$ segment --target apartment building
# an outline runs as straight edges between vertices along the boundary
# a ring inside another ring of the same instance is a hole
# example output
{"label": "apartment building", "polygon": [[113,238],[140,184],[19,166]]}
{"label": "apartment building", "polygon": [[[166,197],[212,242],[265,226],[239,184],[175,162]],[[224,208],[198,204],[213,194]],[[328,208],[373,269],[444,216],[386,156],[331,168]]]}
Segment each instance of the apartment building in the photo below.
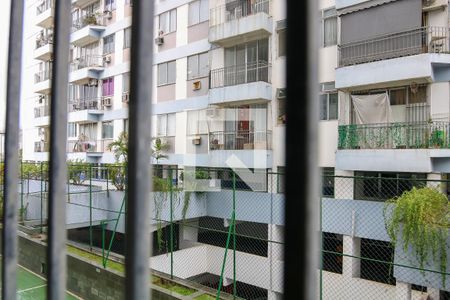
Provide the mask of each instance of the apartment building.
{"label": "apartment building", "polygon": [[[270,171],[283,171],[284,161],[285,87],[285,2],[276,0],[216,0],[175,1],[161,0],[155,3],[153,91],[152,103],[153,107],[153,136],[166,145],[164,153],[168,156],[155,162],[163,169],[174,166],[186,169],[192,167],[209,168],[211,177],[221,179],[221,185],[214,188],[231,188],[231,168],[252,172],[251,181],[240,180],[238,186],[243,190],[253,190],[269,196],[275,185],[268,184],[267,177]],[[129,73],[132,1],[128,0],[73,0],[68,98],[68,135],[67,158],[100,164],[114,163],[116,159],[106,146],[128,128]],[[48,160],[50,86],[52,55],[53,0],[28,1],[25,43],[32,52],[26,62],[25,82],[33,82],[33,88],[24,90],[26,120],[23,132],[23,160],[42,161]],[[268,267],[276,263],[277,267],[273,280],[249,277],[243,273],[236,278],[251,295],[261,294],[272,299],[280,299],[282,291],[281,275],[282,271],[281,246],[268,246],[267,242],[258,249],[239,246],[238,259],[249,259],[244,268],[249,270],[253,261]],[[272,224],[264,217],[251,222],[248,216],[241,215],[237,231],[256,228],[252,234],[282,241],[282,222],[278,220]],[[176,237],[182,241],[176,255],[185,255],[183,247],[196,243],[212,243],[197,231],[182,227]],[[220,273],[214,264],[210,275],[189,266],[175,276],[194,278],[198,281],[215,282]],[[194,223],[217,228],[225,228],[224,221],[228,217],[207,216],[190,219]],[[224,245],[220,243],[208,248],[208,257],[223,252]],[[158,271],[158,263],[167,256],[154,258],[154,268]],[[228,276],[223,285],[229,288],[231,283]],[[220,214],[229,212],[224,209]]]}
{"label": "apartment building", "polygon": [[[324,175],[322,194],[322,224],[324,249],[345,254],[338,259],[331,254],[324,254],[323,294],[325,298],[377,299],[382,295],[388,299],[415,299],[422,296],[417,292],[426,293],[432,299],[448,299],[448,287],[439,280],[408,271],[403,273],[397,265],[390,270],[374,263],[356,258],[360,256],[375,260],[399,263],[399,249],[393,249],[384,227],[383,210],[383,201],[400,195],[422,180],[445,180],[449,171],[448,162],[449,82],[449,20],[448,1],[398,0],[394,1],[324,0],[319,2],[321,21],[321,41],[319,75],[320,86],[319,163]],[[447,182],[438,182],[442,192],[448,195]],[[331,197],[345,202],[343,211]]]}

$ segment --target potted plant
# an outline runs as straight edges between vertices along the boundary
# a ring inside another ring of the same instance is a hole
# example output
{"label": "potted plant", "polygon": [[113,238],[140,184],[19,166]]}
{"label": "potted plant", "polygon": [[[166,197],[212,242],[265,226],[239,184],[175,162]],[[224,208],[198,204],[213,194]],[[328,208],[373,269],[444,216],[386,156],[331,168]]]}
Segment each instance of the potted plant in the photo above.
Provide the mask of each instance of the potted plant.
{"label": "potted plant", "polygon": [[439,267],[442,277],[443,284],[445,287],[445,278],[447,263],[447,251],[448,247],[447,242],[449,236],[448,231],[450,227],[450,205],[446,195],[434,187],[425,187],[419,188],[413,187],[411,191],[406,191],[399,197],[388,200],[385,204],[383,213],[387,232],[394,246],[399,242],[404,252],[408,254],[408,249],[411,247],[419,266],[419,268],[423,270],[427,262],[432,262]]}

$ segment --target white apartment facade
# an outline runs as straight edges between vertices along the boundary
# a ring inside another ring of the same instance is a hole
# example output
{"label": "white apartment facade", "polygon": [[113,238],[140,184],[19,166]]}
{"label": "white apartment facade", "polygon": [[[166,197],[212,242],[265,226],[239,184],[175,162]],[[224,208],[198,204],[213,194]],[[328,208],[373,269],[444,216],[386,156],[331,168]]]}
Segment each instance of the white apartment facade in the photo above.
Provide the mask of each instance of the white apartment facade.
{"label": "white apartment facade", "polygon": [[[398,263],[398,250],[390,247],[390,240],[385,231],[382,211],[384,199],[402,194],[402,188],[387,196],[383,194],[390,187],[386,177],[400,187],[400,178],[438,180],[446,180],[449,172],[448,137],[450,79],[447,75],[449,68],[449,18],[448,1],[394,0],[341,0],[331,1],[323,0],[318,2],[321,16],[321,47],[319,52],[320,112],[319,133],[319,163],[324,175],[340,176],[330,181],[324,179],[322,204],[324,244],[333,245],[326,250],[344,253],[338,269],[330,265],[324,267],[322,296],[326,299],[417,299],[428,295],[429,299],[448,299],[448,283],[445,288],[439,280],[409,272],[403,274],[394,267],[392,274],[376,265],[356,258],[361,256]],[[355,176],[378,178],[367,180],[362,184]],[[442,191],[448,195],[446,183],[440,183]],[[326,198],[336,198],[342,201],[339,205],[334,201]],[[381,249],[391,254],[383,257]]]}

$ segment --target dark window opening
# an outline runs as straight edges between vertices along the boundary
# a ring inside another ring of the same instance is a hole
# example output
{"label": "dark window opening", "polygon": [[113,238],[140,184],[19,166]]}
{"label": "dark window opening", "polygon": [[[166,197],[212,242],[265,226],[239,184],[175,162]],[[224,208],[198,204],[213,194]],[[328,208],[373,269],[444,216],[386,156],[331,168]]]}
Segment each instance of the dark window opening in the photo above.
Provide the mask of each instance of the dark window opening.
{"label": "dark window opening", "polygon": [[392,266],[394,255],[394,249],[391,244],[392,243],[377,240],[365,239],[361,239],[361,255],[360,276],[361,278],[378,282],[388,284],[395,285],[396,282],[393,276],[393,270]]}
{"label": "dark window opening", "polygon": [[334,198],[335,194],[334,188],[335,183],[334,182],[334,177],[335,173],[334,168],[322,168],[322,195],[323,197],[327,197]]}
{"label": "dark window opening", "polygon": [[336,273],[342,274],[343,258],[343,236],[338,234],[323,232],[322,235],[322,270],[331,272]]}

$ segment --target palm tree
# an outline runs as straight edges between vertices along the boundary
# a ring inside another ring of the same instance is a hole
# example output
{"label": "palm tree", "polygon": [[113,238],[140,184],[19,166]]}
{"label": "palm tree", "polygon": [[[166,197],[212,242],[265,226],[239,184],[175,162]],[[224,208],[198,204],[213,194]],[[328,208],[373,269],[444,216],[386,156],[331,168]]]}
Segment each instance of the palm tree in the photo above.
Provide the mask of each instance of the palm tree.
{"label": "palm tree", "polygon": [[162,141],[161,138],[156,138],[153,143],[152,146],[151,152],[151,156],[156,160],[156,164],[159,164],[159,160],[162,159],[167,159],[168,157],[169,156],[165,154],[166,151],[170,149],[170,145],[166,142]]}
{"label": "palm tree", "polygon": [[112,142],[108,145],[108,150],[109,150],[113,152],[116,160],[118,162],[122,159],[125,164],[127,163],[128,159],[128,136],[127,132],[123,131],[119,136],[118,139]]}

